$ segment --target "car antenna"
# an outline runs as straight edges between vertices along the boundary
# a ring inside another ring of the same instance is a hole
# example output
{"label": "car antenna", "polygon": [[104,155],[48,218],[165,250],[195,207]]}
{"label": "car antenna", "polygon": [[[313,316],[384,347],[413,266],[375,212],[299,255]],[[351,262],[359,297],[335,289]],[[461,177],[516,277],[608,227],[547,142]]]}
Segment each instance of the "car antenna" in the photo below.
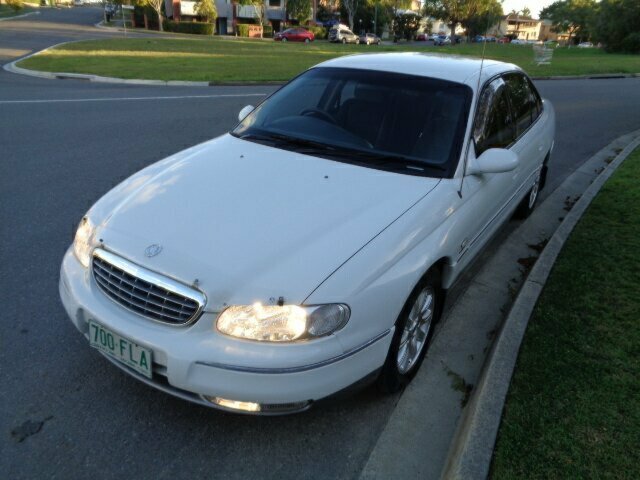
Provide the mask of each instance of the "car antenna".
{"label": "car antenna", "polygon": [[[485,35],[483,43],[480,68],[478,74],[478,78],[476,90],[478,96],[476,103],[479,104],[480,98],[480,91],[479,91],[481,82],[483,66],[485,57],[486,43],[487,45],[486,35],[489,29],[489,24],[490,20],[488,17],[487,22],[487,26],[485,31]],[[462,198],[462,190],[465,176],[466,176],[468,157],[469,150],[471,142],[470,140],[467,145],[463,167],[463,172],[461,180],[460,187],[457,193],[458,193],[459,198]],[[473,123],[472,126],[472,130],[471,134],[473,135]]]}

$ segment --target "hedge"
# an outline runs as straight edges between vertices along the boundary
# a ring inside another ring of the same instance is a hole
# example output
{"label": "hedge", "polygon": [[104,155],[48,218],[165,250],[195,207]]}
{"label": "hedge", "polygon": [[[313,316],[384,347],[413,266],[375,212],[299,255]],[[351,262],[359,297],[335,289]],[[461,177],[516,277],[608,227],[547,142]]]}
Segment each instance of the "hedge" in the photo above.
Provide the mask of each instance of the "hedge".
{"label": "hedge", "polygon": [[316,40],[317,39],[327,39],[328,35],[327,29],[323,27],[315,26],[308,26],[307,29],[314,34]]}
{"label": "hedge", "polygon": [[163,26],[164,30],[170,32],[193,34],[212,35],[214,31],[214,26],[212,23],[198,22],[176,22],[169,20],[163,20]]}

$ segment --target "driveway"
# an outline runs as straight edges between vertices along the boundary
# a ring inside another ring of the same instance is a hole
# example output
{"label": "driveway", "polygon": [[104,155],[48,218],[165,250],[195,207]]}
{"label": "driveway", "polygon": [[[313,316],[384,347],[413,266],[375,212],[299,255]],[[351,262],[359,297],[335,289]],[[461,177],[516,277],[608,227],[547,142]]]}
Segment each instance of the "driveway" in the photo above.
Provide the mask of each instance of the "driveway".
{"label": "driveway", "polygon": [[[43,80],[1,72],[0,77],[0,223],[2,230],[0,249],[0,301],[5,315],[0,325],[0,382],[0,464],[6,478],[114,478],[131,477],[154,478],[357,478],[401,395],[382,396],[372,388],[297,416],[256,418],[221,413],[175,399],[132,380],[94,352],[66,318],[57,294],[58,270],[63,253],[71,241],[76,224],[89,206],[111,187],[134,172],[156,160],[227,131],[234,124],[241,106],[258,101],[274,87],[245,87],[173,88],[98,84],[72,80]],[[539,89],[557,106],[558,132],[547,194],[592,154],[621,134],[640,128],[640,79],[561,81],[538,82]],[[90,26],[101,18],[99,9],[52,10],[0,25],[0,41],[5,55],[19,56],[60,41],[106,35]],[[441,453],[426,453],[425,462],[441,462]],[[440,439],[445,451],[451,430]],[[502,238],[513,228],[513,221],[504,231]],[[424,398],[426,413],[431,399]],[[484,256],[491,256],[491,245]]]}

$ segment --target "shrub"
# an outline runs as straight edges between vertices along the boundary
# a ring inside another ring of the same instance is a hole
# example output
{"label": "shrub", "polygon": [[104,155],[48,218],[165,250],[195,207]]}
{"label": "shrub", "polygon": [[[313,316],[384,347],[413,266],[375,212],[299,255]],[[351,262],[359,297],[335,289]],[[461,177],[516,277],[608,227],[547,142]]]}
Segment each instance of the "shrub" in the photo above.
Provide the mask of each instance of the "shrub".
{"label": "shrub", "polygon": [[315,35],[315,39],[326,39],[328,35],[327,29],[323,27],[314,26],[310,26],[306,28]]}
{"label": "shrub", "polygon": [[629,34],[623,39],[621,47],[624,52],[633,53],[640,53],[640,32],[635,32]]}
{"label": "shrub", "polygon": [[249,32],[249,24],[237,24],[238,35],[241,37],[248,37],[249,35],[248,30]]}
{"label": "shrub", "polygon": [[22,0],[6,0],[7,5],[15,12],[17,12],[23,9],[24,5]]}
{"label": "shrub", "polygon": [[169,20],[164,20],[163,23],[164,30],[169,32],[193,34],[208,35],[212,35],[214,31],[214,25],[210,23],[198,22],[177,22]]}
{"label": "shrub", "polygon": [[270,25],[263,25],[263,35],[265,38],[272,37],[273,35],[273,27]]}

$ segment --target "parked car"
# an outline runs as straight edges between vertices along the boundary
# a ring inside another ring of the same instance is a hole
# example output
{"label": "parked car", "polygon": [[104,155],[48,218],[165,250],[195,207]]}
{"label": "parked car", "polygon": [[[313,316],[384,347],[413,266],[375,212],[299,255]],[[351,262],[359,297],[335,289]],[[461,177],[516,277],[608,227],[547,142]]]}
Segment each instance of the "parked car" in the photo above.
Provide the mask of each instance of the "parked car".
{"label": "parked car", "polygon": [[497,41],[497,40],[495,36],[486,36],[485,39],[486,42],[493,43]]}
{"label": "parked car", "polygon": [[295,41],[308,43],[314,41],[315,38],[314,33],[306,29],[299,27],[295,27],[279,32],[274,35],[274,40],[277,41],[287,42],[288,41]]}
{"label": "parked car", "polygon": [[359,43],[361,44],[370,45],[374,44],[375,45],[380,45],[381,41],[380,37],[372,33],[367,33],[363,35],[360,35],[359,39]]}
{"label": "parked car", "polygon": [[[233,131],[156,162],[124,181],[95,203],[82,219],[61,266],[59,292],[69,318],[91,346],[124,371],[148,385],[199,404],[237,412],[268,414],[303,411],[321,399],[372,377],[383,391],[397,391],[413,379],[427,351],[447,292],[513,212],[526,216],[534,209],[554,142],[555,116],[552,105],[542,99],[528,76],[516,66],[491,60],[399,53],[349,56],[329,60],[300,74],[257,106],[245,106]],[[101,398],[107,403],[114,392],[107,388]],[[102,369],[87,382],[100,382]],[[113,387],[126,390],[126,381]]]}
{"label": "parked car", "polygon": [[344,44],[351,43],[359,43],[359,37],[346,27],[342,25],[335,26],[329,31],[328,38],[329,42],[339,42]]}
{"label": "parked car", "polygon": [[485,37],[482,35],[476,35],[476,36],[472,38],[472,42],[475,43],[480,43],[485,41]]}
{"label": "parked car", "polygon": [[451,39],[448,35],[439,35],[434,41],[434,45],[439,46],[448,45],[452,44]]}
{"label": "parked car", "polygon": [[416,41],[425,41],[429,40],[429,34],[425,33],[421,33],[416,36]]}
{"label": "parked car", "polygon": [[516,38],[514,39],[512,39],[510,43],[514,45],[523,45],[527,43],[525,40],[521,40]]}
{"label": "parked car", "polygon": [[502,37],[498,39],[497,38],[497,43],[504,44],[510,43],[510,41],[511,41],[509,37]]}
{"label": "parked car", "polygon": [[578,48],[593,48],[594,46],[592,42],[582,42],[578,44]]}

